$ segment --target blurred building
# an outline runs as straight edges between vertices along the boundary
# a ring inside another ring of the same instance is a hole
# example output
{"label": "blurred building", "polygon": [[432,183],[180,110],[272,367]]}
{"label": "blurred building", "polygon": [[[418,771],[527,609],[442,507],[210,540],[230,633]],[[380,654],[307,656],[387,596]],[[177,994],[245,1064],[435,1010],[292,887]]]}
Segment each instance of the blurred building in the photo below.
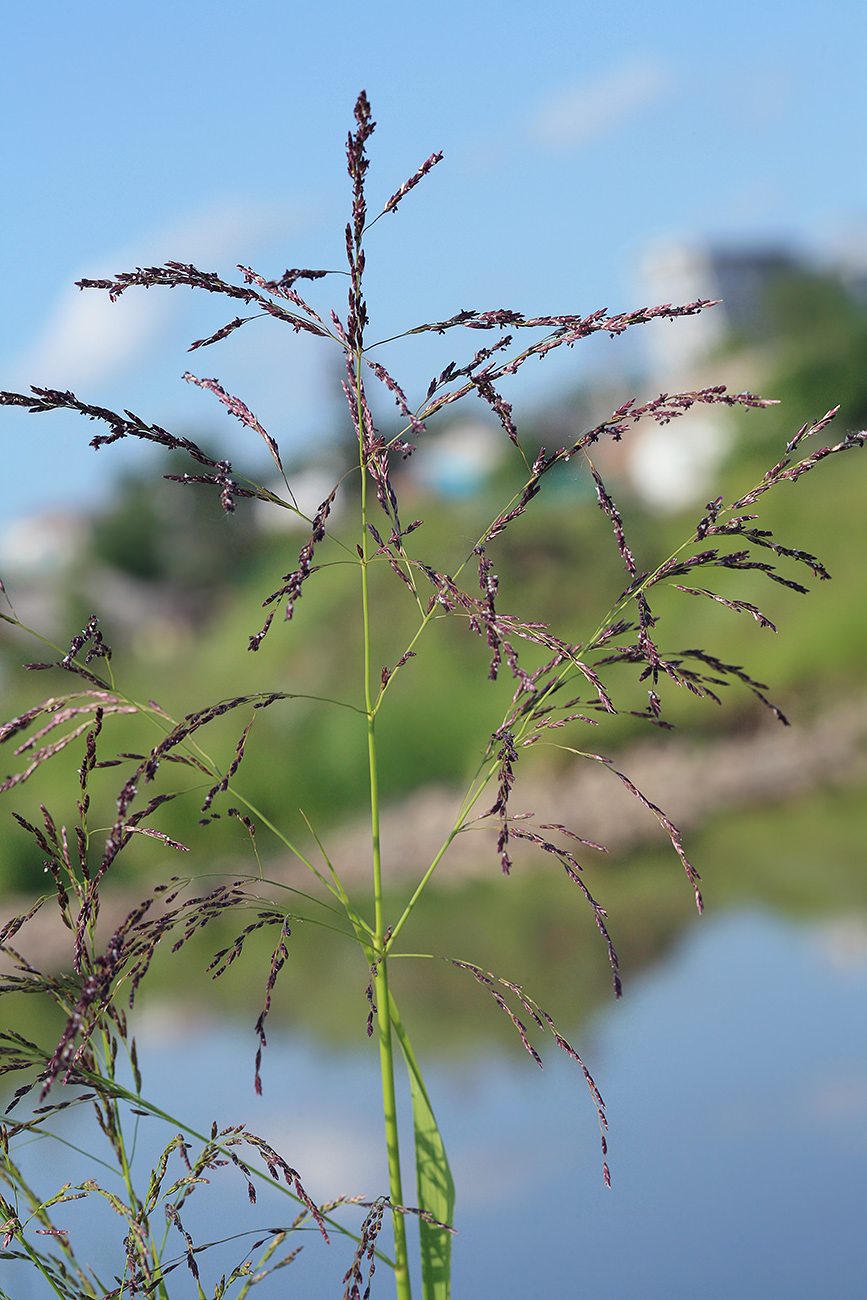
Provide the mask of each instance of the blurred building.
{"label": "blurred building", "polygon": [[[786,251],[776,247],[718,250],[685,242],[673,242],[648,249],[640,264],[642,291],[648,303],[681,305],[698,300],[720,301],[696,315],[672,320],[658,319],[641,328],[649,393],[694,391],[723,381],[733,391],[742,391],[745,383],[732,384],[730,358],[723,364],[718,357],[724,344],[731,336],[748,343],[762,337],[769,330],[768,294],[776,280],[797,270],[797,261]],[[731,444],[731,421],[726,407],[698,406],[667,424],[638,426],[626,469],[632,487],[648,506],[664,511],[702,504],[713,489],[714,473]],[[739,360],[737,378],[743,382],[743,357]]]}
{"label": "blurred building", "polygon": [[[0,608],[7,608],[3,602],[7,600],[23,624],[37,629],[45,636],[63,636],[66,580],[86,544],[88,525],[84,516],[73,511],[56,509],[13,518],[0,533],[0,573],[6,596],[0,595]],[[5,622],[0,624],[0,643],[20,644],[23,635]]]}
{"label": "blurred building", "polygon": [[64,569],[80,553],[86,537],[88,527],[84,516],[77,512],[59,509],[39,512],[14,519],[7,525],[0,537],[0,571],[28,577],[53,575]]}

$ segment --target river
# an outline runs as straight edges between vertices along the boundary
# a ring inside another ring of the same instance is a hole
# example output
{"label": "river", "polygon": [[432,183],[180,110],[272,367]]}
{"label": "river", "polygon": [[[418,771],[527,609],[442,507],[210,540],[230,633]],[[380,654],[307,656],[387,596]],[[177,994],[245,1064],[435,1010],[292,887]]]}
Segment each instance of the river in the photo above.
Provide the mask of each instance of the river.
{"label": "river", "polygon": [[[867,1111],[867,924],[857,918],[795,924],[764,910],[732,908],[688,927],[662,962],[632,979],[622,1001],[597,1012],[574,1036],[609,1106],[611,1189],[603,1185],[598,1125],[581,1072],[549,1042],[541,1072],[518,1043],[425,1068],[428,1086],[453,1167],[458,1192],[452,1290],[456,1300],[509,1300],[577,1296],[618,1300],[740,1300],[860,1295],[867,1272],[867,1237],[864,1233]],[[250,1087],[255,1040],[248,1027],[215,1019],[192,1022],[166,1002],[145,1012],[137,1031],[150,1099],[197,1125],[244,1123],[288,1158],[317,1199],[343,1193],[379,1194],[385,1187],[377,1114],[379,1084],[374,1054],[323,1046],[304,1034],[273,1033],[269,1038],[261,1099]],[[252,1208],[236,1170],[226,1169],[193,1197],[183,1220],[197,1242],[290,1221],[289,1202],[266,1191]],[[257,1297],[337,1298],[348,1257],[345,1240],[326,1247],[314,1233],[303,1233],[299,1258],[254,1289]],[[29,1146],[22,1157],[46,1188],[83,1177],[81,1157],[43,1139]],[[110,1214],[100,1231],[90,1199],[54,1212],[58,1224],[98,1239],[97,1257],[112,1245],[122,1265],[122,1221]],[[11,1300],[42,1300],[50,1294],[41,1279],[20,1264],[5,1263],[2,1284]],[[61,1116],[64,1139],[95,1149],[86,1107]],[[393,1294],[387,1268],[381,1263],[373,1280],[372,1298]],[[155,1119],[141,1125],[142,1153],[157,1142]],[[199,1259],[207,1296],[215,1285],[207,1254]],[[178,1295],[193,1295],[191,1277],[178,1275]],[[90,1172],[104,1183],[109,1175],[94,1164]]]}

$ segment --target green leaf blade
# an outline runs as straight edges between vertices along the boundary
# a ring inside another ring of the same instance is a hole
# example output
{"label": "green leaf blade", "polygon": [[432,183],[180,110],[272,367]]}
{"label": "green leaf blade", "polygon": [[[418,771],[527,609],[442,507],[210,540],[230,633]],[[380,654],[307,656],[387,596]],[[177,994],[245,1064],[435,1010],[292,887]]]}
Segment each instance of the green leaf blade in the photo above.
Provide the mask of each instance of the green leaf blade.
{"label": "green leaf blade", "polygon": [[390,1015],[406,1062],[410,1084],[414,1127],[418,1207],[447,1228],[420,1219],[420,1246],[422,1273],[423,1300],[450,1300],[451,1245],[455,1200],[455,1187],[445,1150],[418,1063],[394,1002],[390,996]]}

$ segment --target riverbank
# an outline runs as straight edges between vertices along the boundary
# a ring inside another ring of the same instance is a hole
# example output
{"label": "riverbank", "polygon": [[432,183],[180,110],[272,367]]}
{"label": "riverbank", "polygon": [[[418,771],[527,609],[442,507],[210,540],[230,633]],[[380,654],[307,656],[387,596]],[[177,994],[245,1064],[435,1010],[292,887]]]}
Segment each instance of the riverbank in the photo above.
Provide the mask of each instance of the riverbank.
{"label": "riverbank", "polygon": [[[654,816],[616,776],[621,772],[684,833],[696,830],[713,814],[796,798],[822,786],[851,786],[867,782],[867,696],[836,704],[807,725],[782,726],[770,717],[754,732],[702,742],[665,733],[610,755],[611,763],[577,759],[556,779],[522,781],[519,763],[510,803],[511,814],[529,813],[536,824],[562,823],[583,838],[605,846],[611,853],[622,854],[648,842],[665,843],[666,835]],[[386,879],[418,878],[451,828],[463,792],[433,786],[385,809],[380,823]],[[496,869],[497,822],[493,818],[456,837],[435,875],[438,884],[459,882]],[[329,837],[329,854],[343,878],[355,880],[366,872],[369,859],[369,822],[360,818]],[[282,868],[294,878],[305,868],[287,861]],[[528,846],[515,844],[515,855],[537,853]],[[478,806],[483,813],[495,797],[489,792]]]}
{"label": "riverbank", "polygon": [[[530,823],[562,823],[586,839],[606,846],[613,857],[626,855],[648,844],[666,845],[666,834],[653,815],[619,780],[615,772],[624,773],[648,800],[661,808],[687,838],[713,816],[796,799],[822,787],[851,788],[867,783],[867,696],[835,704],[807,725],[786,728],[771,720],[752,732],[707,742],[657,735],[611,756],[612,764],[576,759],[555,779],[521,781],[520,770],[510,803],[512,813],[531,813]],[[386,885],[419,878],[448,833],[463,792],[432,786],[384,809],[381,826]],[[475,879],[494,878],[498,871],[496,820],[490,819],[457,836],[436,872],[434,886],[452,889]],[[69,956],[70,936],[50,900],[10,942],[39,968],[57,969]],[[370,851],[368,822],[359,818],[328,835],[328,854],[347,885],[366,879]],[[107,937],[145,893],[127,889],[105,891],[101,899],[100,930]],[[310,890],[310,873],[295,858],[266,863],[266,874],[286,884]],[[513,842],[515,862],[524,867],[547,864],[546,856],[527,843]],[[3,920],[28,908],[33,900],[20,896],[6,899]],[[594,849],[581,850],[584,857],[596,856]],[[224,862],[227,875],[238,866]]]}

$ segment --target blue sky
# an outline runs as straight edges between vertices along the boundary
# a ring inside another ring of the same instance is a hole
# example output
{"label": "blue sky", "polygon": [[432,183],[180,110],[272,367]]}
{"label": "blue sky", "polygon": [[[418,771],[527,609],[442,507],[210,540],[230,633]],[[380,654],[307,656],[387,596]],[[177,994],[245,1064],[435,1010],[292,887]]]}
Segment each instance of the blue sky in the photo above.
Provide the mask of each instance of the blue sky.
{"label": "blue sky", "polygon": [[[649,244],[676,237],[730,245],[778,243],[817,257],[837,241],[867,231],[865,79],[867,8],[853,0],[800,3],[794,0],[625,0],[518,3],[507,0],[302,5],[274,0],[46,3],[9,8],[3,20],[4,73],[0,90],[4,192],[0,216],[0,388],[72,387],[83,400],[136,412],[176,429],[220,432],[228,453],[242,459],[244,440],[210,395],[181,382],[183,370],[216,377],[251,406],[286,451],[322,441],[334,421],[336,360],[269,322],[252,323],[225,344],[187,356],[186,345],[234,316],[232,305],[181,290],[130,293],[116,306],[72,288],[73,281],[175,257],[230,276],[239,261],[272,276],[292,265],[341,268],[347,205],[344,144],[358,90],[366,88],[378,126],[370,146],[369,197],[382,203],[434,149],[446,155],[428,179],[369,235],[370,339],[467,307],[576,312],[640,305],[639,261]],[[88,450],[94,427],[60,413],[38,417],[0,411],[4,474],[0,522],[44,504],[100,503],[128,449]],[[454,352],[426,336],[387,355],[412,397]],[[509,396],[531,400],[580,376],[581,358],[570,353],[567,365],[546,362]],[[345,280],[334,278],[310,291],[316,305],[343,308]]]}

